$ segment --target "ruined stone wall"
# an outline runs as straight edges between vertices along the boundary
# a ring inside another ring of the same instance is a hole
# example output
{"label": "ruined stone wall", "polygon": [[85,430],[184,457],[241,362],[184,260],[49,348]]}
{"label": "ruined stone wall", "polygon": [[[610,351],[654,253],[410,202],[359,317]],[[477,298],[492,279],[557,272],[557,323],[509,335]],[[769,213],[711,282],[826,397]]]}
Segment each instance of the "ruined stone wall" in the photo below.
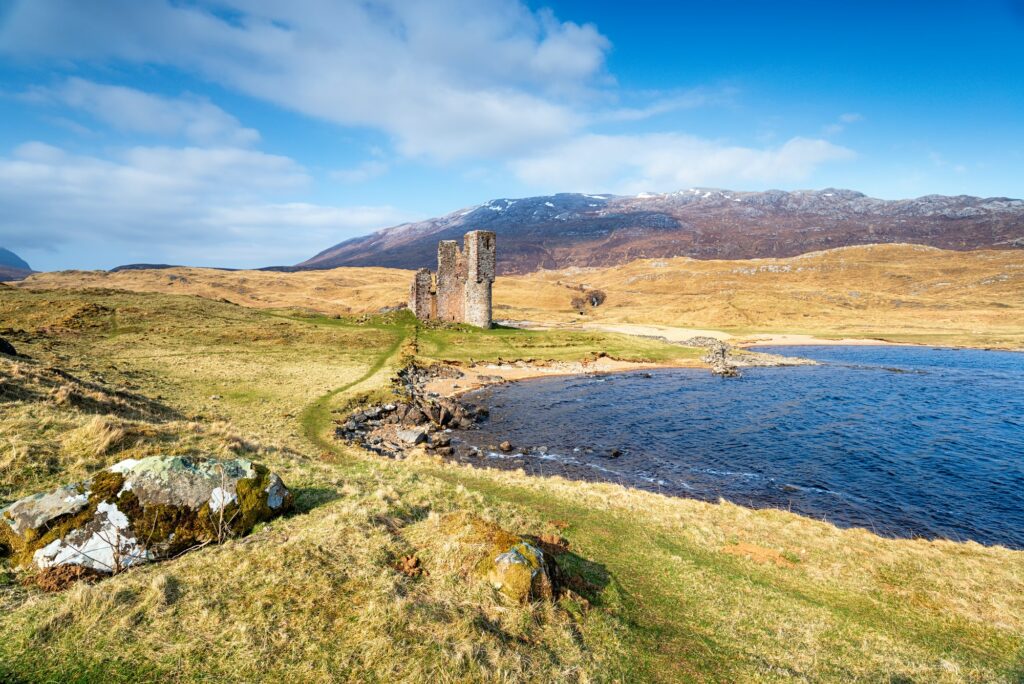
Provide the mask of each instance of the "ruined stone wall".
{"label": "ruined stone wall", "polygon": [[466,277],[464,269],[465,263],[456,241],[440,241],[438,247],[437,290],[437,318],[444,321],[459,322],[463,321],[463,303]]}
{"label": "ruined stone wall", "polygon": [[464,257],[467,267],[465,283],[463,321],[480,327],[489,328],[492,323],[492,285],[495,279],[496,265],[495,233],[488,231],[471,231],[464,236]]}
{"label": "ruined stone wall", "polygon": [[424,320],[433,318],[436,314],[435,296],[433,292],[433,277],[429,269],[424,268],[418,270],[415,275],[410,290],[409,309],[419,318]]}
{"label": "ruined stone wall", "polygon": [[490,327],[492,323],[492,287],[496,271],[496,235],[489,231],[471,231],[464,236],[464,248],[460,250],[457,241],[439,241],[436,286],[431,292],[432,278],[429,269],[421,269],[417,272],[411,289],[409,307],[418,318],[425,320],[433,318],[453,322],[463,322],[482,327]]}

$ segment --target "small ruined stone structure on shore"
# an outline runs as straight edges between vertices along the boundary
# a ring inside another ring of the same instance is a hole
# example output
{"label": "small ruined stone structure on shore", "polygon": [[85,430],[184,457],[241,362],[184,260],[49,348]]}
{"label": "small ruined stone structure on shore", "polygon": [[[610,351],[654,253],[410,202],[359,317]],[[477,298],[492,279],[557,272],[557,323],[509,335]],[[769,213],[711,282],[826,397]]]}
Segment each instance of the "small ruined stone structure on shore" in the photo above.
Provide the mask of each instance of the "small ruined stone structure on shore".
{"label": "small ruined stone structure on shore", "polygon": [[464,236],[464,245],[461,251],[456,240],[440,241],[438,245],[438,263],[436,279],[429,269],[421,269],[416,272],[410,291],[409,308],[420,320],[435,319],[445,321],[466,323],[480,327],[489,328],[492,323],[492,285],[495,278],[496,264],[496,234],[489,231],[471,231]]}

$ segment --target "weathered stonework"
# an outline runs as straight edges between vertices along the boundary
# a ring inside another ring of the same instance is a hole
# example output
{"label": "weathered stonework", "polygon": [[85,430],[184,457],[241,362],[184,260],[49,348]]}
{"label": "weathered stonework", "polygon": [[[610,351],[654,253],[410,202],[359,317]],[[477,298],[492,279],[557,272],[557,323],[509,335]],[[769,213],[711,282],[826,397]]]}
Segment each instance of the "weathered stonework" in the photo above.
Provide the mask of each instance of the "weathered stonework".
{"label": "weathered stonework", "polygon": [[463,256],[456,241],[441,241],[438,245],[438,259],[436,293],[436,315],[439,320],[453,322],[461,322],[463,317],[463,301],[465,282]]}
{"label": "weathered stonework", "polygon": [[419,318],[424,319],[433,318],[434,310],[433,278],[430,270],[424,268],[417,271],[411,286],[409,305],[410,310]]}
{"label": "weathered stonework", "polygon": [[438,265],[435,285],[431,292],[431,275],[428,269],[417,270],[411,289],[409,308],[419,318],[424,320],[433,319],[452,322],[462,322],[488,329],[492,323],[492,287],[496,271],[496,235],[489,231],[471,231],[464,236],[464,245],[461,251],[456,241],[441,241],[438,245]]}

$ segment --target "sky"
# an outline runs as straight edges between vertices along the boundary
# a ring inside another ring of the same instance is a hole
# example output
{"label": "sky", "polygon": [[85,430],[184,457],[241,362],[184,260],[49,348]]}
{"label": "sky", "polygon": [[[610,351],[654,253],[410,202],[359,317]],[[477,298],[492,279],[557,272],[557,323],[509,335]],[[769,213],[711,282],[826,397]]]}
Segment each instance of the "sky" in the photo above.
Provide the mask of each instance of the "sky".
{"label": "sky", "polygon": [[492,199],[569,192],[631,194],[708,187],[748,190],[842,187],[889,199],[935,194],[1024,197],[1024,1],[735,1],[730,3],[465,0],[0,0],[0,242],[40,270],[105,268],[138,262],[245,268],[296,263],[344,239],[398,223],[438,216]]}

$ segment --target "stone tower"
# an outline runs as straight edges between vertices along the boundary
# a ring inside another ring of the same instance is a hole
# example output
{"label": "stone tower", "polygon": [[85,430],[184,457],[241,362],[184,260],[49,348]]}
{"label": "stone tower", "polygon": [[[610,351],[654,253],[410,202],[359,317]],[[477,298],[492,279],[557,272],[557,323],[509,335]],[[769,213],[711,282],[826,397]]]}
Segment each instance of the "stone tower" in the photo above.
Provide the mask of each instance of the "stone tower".
{"label": "stone tower", "polygon": [[463,321],[479,327],[490,328],[492,324],[492,285],[495,279],[496,266],[495,233],[488,231],[471,231],[465,235],[463,255],[466,265]]}
{"label": "stone tower", "polygon": [[410,294],[409,307],[418,318],[425,320],[434,318],[444,321],[466,323],[480,327],[489,328],[492,323],[492,287],[496,271],[496,235],[489,231],[471,231],[464,236],[463,249],[459,249],[458,242],[450,240],[440,241],[438,245],[438,265],[435,285],[428,269],[420,269],[415,275]]}
{"label": "stone tower", "polygon": [[436,315],[439,320],[451,322],[462,322],[464,314],[465,270],[464,255],[459,249],[457,242],[446,240],[438,243],[438,257],[436,295],[437,302]]}
{"label": "stone tower", "polygon": [[433,318],[435,314],[435,299],[433,291],[433,277],[429,269],[424,268],[418,270],[415,275],[411,286],[409,304],[409,308],[418,318],[423,319]]}

